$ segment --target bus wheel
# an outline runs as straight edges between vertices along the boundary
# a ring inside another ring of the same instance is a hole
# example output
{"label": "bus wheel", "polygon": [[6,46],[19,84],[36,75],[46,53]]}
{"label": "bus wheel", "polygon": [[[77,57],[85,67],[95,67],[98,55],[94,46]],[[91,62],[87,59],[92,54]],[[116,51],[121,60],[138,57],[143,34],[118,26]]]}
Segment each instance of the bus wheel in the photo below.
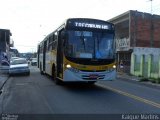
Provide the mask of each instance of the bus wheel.
{"label": "bus wheel", "polygon": [[52,79],[55,80],[56,80],[56,73],[54,65],[52,68]]}
{"label": "bus wheel", "polygon": [[43,71],[41,69],[40,71],[41,75],[44,75]]}
{"label": "bus wheel", "polygon": [[87,84],[92,85],[97,81],[88,81]]}
{"label": "bus wheel", "polygon": [[57,85],[63,85],[63,81],[62,81],[57,78],[56,77],[55,82]]}
{"label": "bus wheel", "polygon": [[43,75],[44,73],[43,74],[41,63],[40,65],[40,74]]}

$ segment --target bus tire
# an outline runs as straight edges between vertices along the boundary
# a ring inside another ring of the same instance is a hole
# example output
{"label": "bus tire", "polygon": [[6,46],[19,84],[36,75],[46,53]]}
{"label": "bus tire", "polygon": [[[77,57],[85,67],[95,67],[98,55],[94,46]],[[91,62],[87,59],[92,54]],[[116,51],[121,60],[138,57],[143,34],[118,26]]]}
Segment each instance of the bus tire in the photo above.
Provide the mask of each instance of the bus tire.
{"label": "bus tire", "polygon": [[57,85],[62,85],[62,81],[57,78],[56,77],[55,82]]}
{"label": "bus tire", "polygon": [[41,75],[44,75],[43,71],[40,71]]}
{"label": "bus tire", "polygon": [[44,75],[43,71],[42,70],[42,65],[40,63],[40,74],[43,75]]}
{"label": "bus tire", "polygon": [[92,85],[97,81],[88,81],[87,84]]}
{"label": "bus tire", "polygon": [[55,66],[53,64],[52,69],[52,79],[55,80],[56,80],[56,75]]}

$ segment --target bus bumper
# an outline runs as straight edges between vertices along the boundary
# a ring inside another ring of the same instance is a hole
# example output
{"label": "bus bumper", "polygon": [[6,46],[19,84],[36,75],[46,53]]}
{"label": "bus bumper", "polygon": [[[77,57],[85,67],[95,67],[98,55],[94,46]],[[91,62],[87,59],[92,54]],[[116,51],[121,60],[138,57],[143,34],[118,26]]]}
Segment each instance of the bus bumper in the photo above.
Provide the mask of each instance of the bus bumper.
{"label": "bus bumper", "polygon": [[97,72],[86,72],[80,71],[76,73],[76,72],[71,71],[67,69],[64,71],[63,81],[85,81],[83,82],[87,81],[85,82],[90,81],[97,81],[101,80],[104,81],[108,81],[115,80],[116,78],[116,70],[109,71]]}

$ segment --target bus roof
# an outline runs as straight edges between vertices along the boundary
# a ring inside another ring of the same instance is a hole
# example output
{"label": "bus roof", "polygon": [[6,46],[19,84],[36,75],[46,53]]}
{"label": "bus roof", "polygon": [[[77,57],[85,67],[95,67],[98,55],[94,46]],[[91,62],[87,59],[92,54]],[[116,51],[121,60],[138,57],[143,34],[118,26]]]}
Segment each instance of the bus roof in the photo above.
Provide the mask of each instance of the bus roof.
{"label": "bus roof", "polygon": [[69,18],[65,20],[62,25],[58,27],[54,32],[58,31],[64,28],[65,29],[69,29],[78,28],[82,29],[82,28],[86,29],[87,28],[95,29],[112,30],[114,29],[114,24],[107,21],[97,19],[89,18]]}
{"label": "bus roof", "polygon": [[66,29],[70,30],[68,29],[81,30],[90,30],[88,29],[92,30],[90,29],[95,30],[101,30],[106,31],[104,30],[109,30],[113,31],[114,29],[114,24],[111,23],[106,21],[97,19],[89,18],[69,18],[65,20],[57,29],[46,36],[43,41],[48,40],[46,39],[52,35],[52,34],[61,30],[62,29]]}

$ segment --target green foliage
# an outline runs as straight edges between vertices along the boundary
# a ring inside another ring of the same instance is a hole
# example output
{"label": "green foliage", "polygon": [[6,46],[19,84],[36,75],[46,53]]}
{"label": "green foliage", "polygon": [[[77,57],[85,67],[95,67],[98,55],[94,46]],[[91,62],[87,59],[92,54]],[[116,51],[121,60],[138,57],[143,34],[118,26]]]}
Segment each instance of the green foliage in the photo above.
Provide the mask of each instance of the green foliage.
{"label": "green foliage", "polygon": [[138,75],[138,77],[142,77],[142,75]]}
{"label": "green foliage", "polygon": [[148,78],[142,78],[141,77],[140,82],[144,82],[149,81]]}
{"label": "green foliage", "polygon": [[152,83],[156,83],[156,79],[155,78],[151,78],[150,80]]}
{"label": "green foliage", "polygon": [[160,78],[158,78],[157,80],[156,78],[156,83],[160,84]]}

